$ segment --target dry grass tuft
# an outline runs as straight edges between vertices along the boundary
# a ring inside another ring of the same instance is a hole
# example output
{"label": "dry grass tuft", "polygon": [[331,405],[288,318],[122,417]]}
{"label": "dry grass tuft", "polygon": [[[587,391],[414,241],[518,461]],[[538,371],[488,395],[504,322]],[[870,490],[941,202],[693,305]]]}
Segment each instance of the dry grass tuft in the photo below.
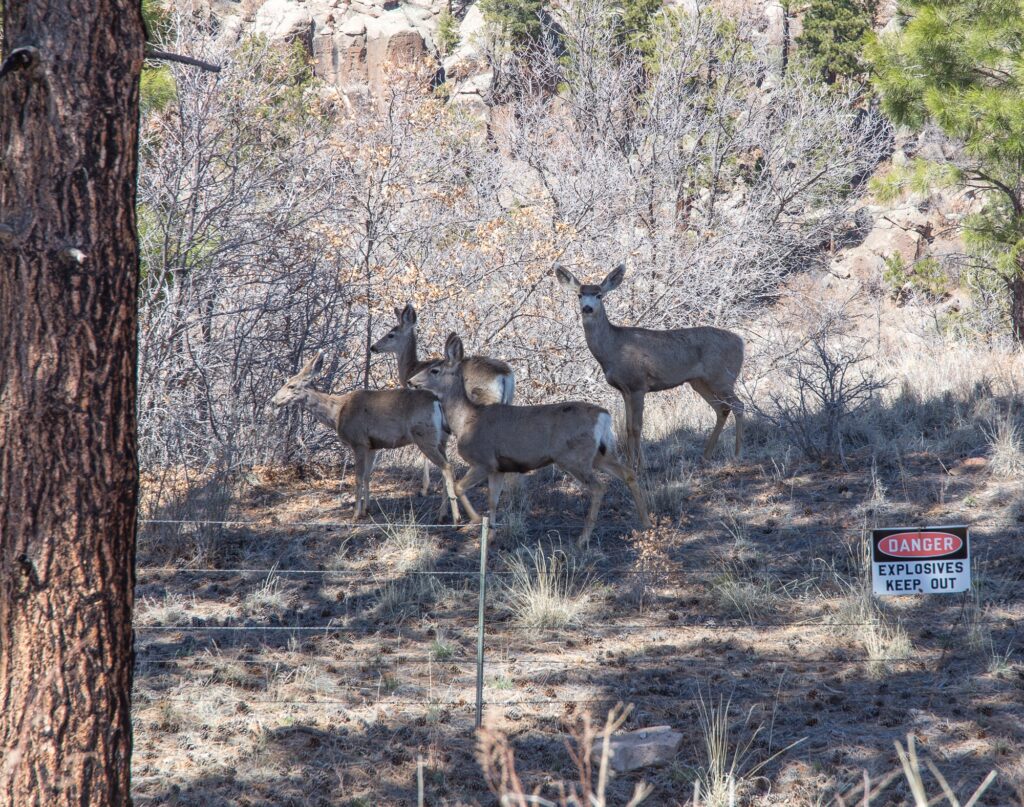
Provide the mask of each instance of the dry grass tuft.
{"label": "dry grass tuft", "polygon": [[1022,443],[1020,429],[1010,414],[997,421],[991,429],[987,430],[989,457],[989,468],[994,476],[1005,479],[1015,479],[1024,477],[1024,449]]}
{"label": "dry grass tuft", "polygon": [[836,622],[842,632],[859,642],[864,649],[867,657],[869,676],[879,678],[888,674],[900,663],[910,658],[913,652],[913,645],[907,632],[897,620],[894,624],[880,606],[872,592],[870,573],[870,547],[866,536],[853,553],[852,564],[854,568],[853,580],[838,581],[846,593],[836,610]]}
{"label": "dry grass tuft", "polygon": [[569,627],[580,624],[590,605],[592,584],[589,576],[579,570],[574,560],[561,550],[554,550],[547,554],[539,544],[534,550],[525,549],[507,559],[508,574],[500,595],[503,605],[512,615],[515,622],[527,628],[540,629]]}
{"label": "dry grass tuft", "polygon": [[290,605],[291,595],[283,586],[280,576],[273,569],[264,580],[255,588],[247,594],[243,602],[244,611],[251,615],[259,615],[275,611],[282,611]]}
{"label": "dry grass tuft", "polygon": [[404,576],[384,582],[381,586],[378,597],[378,606],[389,618],[417,613],[426,605],[435,601],[444,591],[444,585],[429,573],[435,569],[440,550],[435,538],[418,525],[411,516],[402,521],[381,525],[385,537],[379,548],[378,558],[381,563]]}
{"label": "dry grass tuft", "polygon": [[141,599],[136,606],[134,621],[141,625],[184,625],[190,623],[196,611],[195,597],[188,597],[175,593],[167,593],[161,599],[146,597]]}
{"label": "dry grass tuft", "polygon": [[764,723],[753,723],[754,706],[748,711],[742,723],[736,723],[733,718],[731,698],[724,700],[719,696],[717,703],[709,696],[699,693],[698,714],[703,743],[704,761],[696,770],[693,804],[702,807],[729,807],[746,802],[754,787],[754,782],[765,766],[807,738],[802,738],[758,761],[755,760],[758,737],[764,729]]}
{"label": "dry grass tuft", "polygon": [[711,581],[711,593],[713,601],[719,612],[737,617],[750,624],[774,612],[778,605],[778,594],[775,581],[767,574],[750,572],[743,564],[722,559],[721,570]]}
{"label": "dry grass tuft", "polygon": [[860,643],[865,650],[869,675],[873,678],[881,678],[890,673],[900,663],[910,658],[913,652],[913,645],[908,634],[899,622],[892,623],[875,601],[869,586],[854,586],[837,611],[837,621],[842,631]]}
{"label": "dry grass tuft", "polygon": [[436,601],[444,591],[444,584],[428,574],[413,573],[406,577],[386,582],[380,587],[377,602],[379,609],[386,615],[393,618],[419,613],[427,605]]}
{"label": "dry grass tuft", "polygon": [[440,554],[436,539],[419,526],[411,516],[405,520],[381,525],[385,537],[379,548],[378,557],[381,562],[401,573],[429,571],[433,569]]}

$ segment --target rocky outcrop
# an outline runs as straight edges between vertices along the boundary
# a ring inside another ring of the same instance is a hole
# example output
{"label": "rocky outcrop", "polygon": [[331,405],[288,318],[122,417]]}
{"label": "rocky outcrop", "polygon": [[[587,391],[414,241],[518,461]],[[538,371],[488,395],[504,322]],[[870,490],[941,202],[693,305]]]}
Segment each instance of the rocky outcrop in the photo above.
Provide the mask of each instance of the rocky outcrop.
{"label": "rocky outcrop", "polygon": [[459,27],[459,43],[457,48],[442,61],[446,79],[460,82],[485,72],[489,69],[484,56],[481,43],[484,21],[483,15],[478,6],[473,4],[467,11]]}
{"label": "rocky outcrop", "polygon": [[265,36],[272,41],[293,41],[297,39],[308,49],[312,48],[313,17],[309,7],[304,3],[298,3],[293,0],[267,0],[256,12],[252,27],[252,33]]}
{"label": "rocky outcrop", "polygon": [[434,41],[438,16],[444,6],[434,0],[411,0],[403,3],[393,0],[267,0],[255,10],[251,23],[239,25],[230,19],[222,20],[222,29],[241,33],[246,29],[275,41],[286,42],[301,41],[312,56],[316,75],[345,93],[362,92],[381,93],[385,89],[391,68],[429,61],[439,62]]}

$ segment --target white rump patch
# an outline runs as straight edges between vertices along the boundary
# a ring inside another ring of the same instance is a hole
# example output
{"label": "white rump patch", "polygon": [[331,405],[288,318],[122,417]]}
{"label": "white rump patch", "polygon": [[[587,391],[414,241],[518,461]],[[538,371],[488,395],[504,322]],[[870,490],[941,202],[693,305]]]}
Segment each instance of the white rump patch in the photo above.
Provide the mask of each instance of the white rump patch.
{"label": "white rump patch", "polygon": [[596,445],[599,446],[603,443],[609,453],[614,453],[616,446],[615,437],[612,425],[612,419],[609,413],[603,411],[598,414],[594,429]]}

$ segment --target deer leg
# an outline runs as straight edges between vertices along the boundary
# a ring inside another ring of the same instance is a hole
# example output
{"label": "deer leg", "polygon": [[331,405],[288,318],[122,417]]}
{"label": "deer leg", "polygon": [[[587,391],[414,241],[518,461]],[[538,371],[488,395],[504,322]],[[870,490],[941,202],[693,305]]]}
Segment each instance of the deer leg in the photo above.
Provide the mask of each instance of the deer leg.
{"label": "deer leg", "polygon": [[703,455],[705,461],[710,460],[720,435],[725,425],[731,409],[720,396],[716,394],[704,380],[694,380],[690,382],[692,387],[712,408],[716,414],[716,423],[706,443]]}
{"label": "deer leg", "polygon": [[634,453],[632,463],[635,470],[642,471],[645,466],[645,455],[643,441],[643,419],[645,404],[645,392],[636,392],[631,394],[631,410],[633,423],[632,427],[634,444]]}
{"label": "deer leg", "polygon": [[645,498],[634,472],[611,456],[598,454],[595,460],[595,467],[612,475],[624,482],[630,491],[642,525],[644,529],[648,529],[652,526]]}
{"label": "deer leg", "polygon": [[378,456],[378,451],[369,450],[367,455],[366,468],[363,481],[363,505],[362,514],[364,517],[368,515],[370,500],[370,481]]}
{"label": "deer leg", "polygon": [[[450,508],[453,524],[458,524],[461,519],[455,494],[455,485],[451,467],[446,458],[443,448],[443,443],[437,446],[433,446],[428,441],[422,444],[416,443],[424,455],[424,468],[428,467],[431,463],[439,467],[442,474]],[[446,507],[446,503],[443,495],[436,517],[438,521],[443,518]]]}
{"label": "deer leg", "polygon": [[471,466],[469,470],[465,475],[455,486],[455,493],[465,509],[469,518],[472,523],[479,523],[481,518],[465,494],[470,489],[478,484],[488,477],[488,472],[485,468],[478,466]]}
{"label": "deer leg", "polygon": [[430,469],[431,461],[424,457],[422,465],[422,475],[421,496],[427,496],[429,491],[430,479]]}
{"label": "deer leg", "polygon": [[354,506],[353,521],[356,522],[361,518],[361,511],[363,491],[363,482],[364,478],[367,474],[367,459],[368,449],[361,447],[352,447],[354,458],[355,488],[356,496]]}
{"label": "deer leg", "polygon": [[740,459],[742,448],[742,438],[745,416],[745,406],[734,393],[732,394],[730,404],[733,413],[735,428],[735,458]]}
{"label": "deer leg", "polygon": [[634,457],[634,427],[632,399],[629,393],[622,391],[622,395],[624,404],[624,420],[626,433],[625,438],[625,449],[626,461],[633,467],[637,466]]}
{"label": "deer leg", "polygon": [[[459,524],[461,521],[461,516],[458,505],[458,501],[455,492],[455,483],[454,476],[450,464],[446,463],[441,468],[441,470],[449,502],[453,524]],[[438,512],[439,521],[444,512],[444,502],[442,498],[441,506]]]}
{"label": "deer leg", "polygon": [[590,503],[581,534],[577,541],[577,547],[587,547],[598,517],[606,486],[604,482],[591,470],[587,471],[580,469],[566,469],[586,487],[590,494]]}

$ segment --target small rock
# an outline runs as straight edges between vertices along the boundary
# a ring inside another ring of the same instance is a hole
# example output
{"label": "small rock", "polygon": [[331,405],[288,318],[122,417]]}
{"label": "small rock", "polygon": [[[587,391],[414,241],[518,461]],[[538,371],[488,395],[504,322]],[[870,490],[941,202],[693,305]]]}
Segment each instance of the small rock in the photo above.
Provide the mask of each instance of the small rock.
{"label": "small rock", "polygon": [[[658,726],[630,732],[621,732],[613,735],[610,741],[611,767],[616,772],[623,773],[645,767],[666,764],[673,759],[678,750],[683,738],[682,734],[672,730],[670,726]],[[596,759],[600,759],[604,739],[599,737],[595,743],[593,754]]]}

